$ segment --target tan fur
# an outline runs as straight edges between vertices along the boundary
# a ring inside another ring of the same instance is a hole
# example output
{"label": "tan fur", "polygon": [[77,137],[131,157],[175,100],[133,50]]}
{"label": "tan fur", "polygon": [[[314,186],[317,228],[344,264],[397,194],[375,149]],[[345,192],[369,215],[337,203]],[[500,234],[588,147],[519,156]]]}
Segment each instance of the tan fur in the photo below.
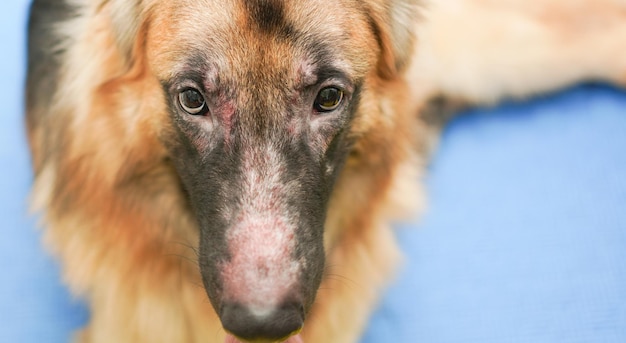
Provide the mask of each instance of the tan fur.
{"label": "tan fur", "polygon": [[526,1],[522,0],[439,0],[430,2],[423,13],[428,20],[416,24],[420,44],[416,46],[413,64],[407,75],[411,85],[414,99],[421,101],[435,93],[463,99],[474,104],[491,104],[505,97],[523,98],[531,95],[550,91],[573,83],[591,79],[620,83],[625,83],[626,59],[622,57],[626,47],[626,2],[621,0]]}
{"label": "tan fur", "polygon": [[[78,0],[82,14],[58,30],[68,37],[61,84],[50,109],[30,108],[55,114],[55,119],[28,126],[37,178],[34,187],[34,209],[44,212],[47,244],[62,263],[64,279],[75,293],[87,299],[93,313],[89,324],[77,336],[78,342],[224,342],[224,333],[202,287],[196,259],[197,228],[158,135],[167,134],[165,103],[156,76],[165,76],[190,46],[162,45],[175,37],[189,45],[198,37],[197,24],[228,19],[237,24],[247,20],[238,7],[209,1],[151,1]],[[620,1],[439,0],[423,5],[419,17],[408,0],[363,0],[379,31],[379,37],[370,36],[352,0],[337,2],[342,11],[322,3],[317,7],[290,2],[286,15],[305,30],[337,30],[342,22],[355,22],[349,40],[337,41],[338,48],[350,51],[347,64],[366,80],[359,115],[350,134],[358,141],[337,183],[329,207],[325,237],[328,271],[303,331],[304,342],[356,343],[385,285],[391,281],[400,256],[388,222],[423,205],[419,180],[427,151],[428,128],[417,120],[417,112],[430,97],[443,94],[470,104],[492,103],[504,97],[522,97],[590,78],[622,83],[626,80],[626,6]],[[245,36],[230,41],[234,49],[245,49],[253,43]],[[269,64],[284,63],[288,49],[278,50]],[[321,17],[340,24],[335,27],[321,26]],[[58,148],[49,153],[48,145]]]}

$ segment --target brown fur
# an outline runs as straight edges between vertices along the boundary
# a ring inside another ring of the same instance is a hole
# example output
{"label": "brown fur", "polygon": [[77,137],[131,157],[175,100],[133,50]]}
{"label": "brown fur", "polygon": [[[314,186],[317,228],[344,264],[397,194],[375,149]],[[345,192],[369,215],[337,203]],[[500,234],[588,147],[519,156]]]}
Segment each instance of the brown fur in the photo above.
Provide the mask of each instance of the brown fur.
{"label": "brown fur", "polygon": [[[165,103],[157,77],[165,77],[195,42],[202,48],[204,31],[214,22],[252,26],[240,2],[137,0],[79,0],[79,16],[54,28],[62,38],[63,57],[56,91],[45,104],[38,90],[30,90],[28,114],[29,134],[35,170],[34,209],[44,212],[47,244],[63,264],[64,279],[75,294],[88,299],[92,313],[91,321],[76,338],[81,342],[222,342],[225,335],[202,287],[196,259],[197,226],[161,139],[173,129],[167,126]],[[442,94],[466,104],[491,103],[504,97],[519,97],[546,91],[590,77],[624,83],[626,76],[626,10],[618,1],[556,1],[544,6],[540,1],[529,1],[444,0],[425,5],[419,16],[410,0],[343,0],[334,5],[293,1],[284,4],[284,14],[298,29],[320,31],[349,27],[346,39],[335,41],[337,49],[348,51],[351,67],[364,81],[360,109],[349,134],[357,141],[333,191],[326,222],[327,272],[302,332],[305,342],[355,342],[400,258],[388,221],[421,206],[421,193],[418,183],[430,139],[428,128],[417,119],[417,112],[429,97]],[[252,30],[227,40],[229,49],[241,50],[274,45],[272,35],[260,42]],[[278,45],[264,65],[279,65],[290,59],[290,49]]]}

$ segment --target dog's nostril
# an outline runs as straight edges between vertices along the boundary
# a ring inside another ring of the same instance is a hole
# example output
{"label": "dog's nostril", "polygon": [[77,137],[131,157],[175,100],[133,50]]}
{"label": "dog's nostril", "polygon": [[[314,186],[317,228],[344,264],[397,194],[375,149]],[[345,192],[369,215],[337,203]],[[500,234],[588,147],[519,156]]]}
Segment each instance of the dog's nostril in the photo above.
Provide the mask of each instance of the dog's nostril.
{"label": "dog's nostril", "polygon": [[304,320],[304,314],[301,303],[290,303],[270,309],[264,308],[262,309],[249,307],[236,303],[227,303],[222,306],[220,313],[220,319],[225,330],[241,339],[252,341],[261,340],[274,341],[278,341],[286,338],[297,332],[302,328]]}

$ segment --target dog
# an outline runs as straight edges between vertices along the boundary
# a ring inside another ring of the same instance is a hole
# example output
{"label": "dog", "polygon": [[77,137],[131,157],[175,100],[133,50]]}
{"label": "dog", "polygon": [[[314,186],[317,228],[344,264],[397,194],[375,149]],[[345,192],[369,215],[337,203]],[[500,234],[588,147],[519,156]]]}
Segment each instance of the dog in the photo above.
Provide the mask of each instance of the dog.
{"label": "dog", "polygon": [[626,4],[617,0],[538,1],[453,0],[342,0],[331,3],[308,0],[34,0],[30,13],[26,102],[28,135],[34,169],[33,208],[42,214],[46,244],[63,265],[63,277],[73,293],[90,303],[91,321],[75,336],[76,342],[356,342],[401,258],[389,222],[418,213],[424,202],[419,182],[443,118],[463,107],[492,104],[504,98],[522,98],[592,78],[621,85],[626,81]]}

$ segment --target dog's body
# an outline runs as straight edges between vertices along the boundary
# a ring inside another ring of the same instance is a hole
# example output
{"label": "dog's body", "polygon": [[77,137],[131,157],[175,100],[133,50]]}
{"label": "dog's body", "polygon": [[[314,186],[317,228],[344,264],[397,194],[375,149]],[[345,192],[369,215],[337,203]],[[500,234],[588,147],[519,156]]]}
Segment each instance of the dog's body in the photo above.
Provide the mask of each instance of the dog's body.
{"label": "dog's body", "polygon": [[444,0],[423,5],[410,0],[337,1],[331,7],[317,1],[243,0],[214,1],[114,0],[36,0],[31,11],[27,105],[29,136],[36,175],[34,206],[45,213],[46,239],[63,264],[65,279],[75,293],[88,299],[92,313],[89,325],[77,336],[80,342],[193,342],[254,341],[355,342],[400,257],[387,223],[401,213],[413,213],[420,203],[419,175],[436,130],[418,120],[418,112],[435,96],[461,106],[492,103],[504,97],[520,97],[592,78],[623,84],[626,77],[626,6],[618,1],[555,1],[548,5],[537,1]]}

